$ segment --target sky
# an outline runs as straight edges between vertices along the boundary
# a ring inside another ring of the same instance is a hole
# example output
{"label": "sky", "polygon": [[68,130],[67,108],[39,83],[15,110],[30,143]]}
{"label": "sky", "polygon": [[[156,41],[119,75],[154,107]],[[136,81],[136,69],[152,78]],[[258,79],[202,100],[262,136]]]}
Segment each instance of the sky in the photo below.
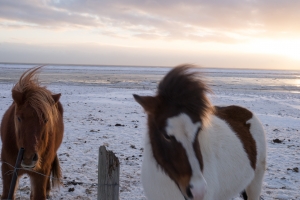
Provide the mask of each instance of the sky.
{"label": "sky", "polygon": [[169,0],[73,0],[0,0],[0,62],[25,63],[41,63],[91,65],[123,65],[146,66],[173,66],[185,63],[195,64],[203,67],[222,68],[286,69],[300,69],[300,0],[187,0],[183,1]]}

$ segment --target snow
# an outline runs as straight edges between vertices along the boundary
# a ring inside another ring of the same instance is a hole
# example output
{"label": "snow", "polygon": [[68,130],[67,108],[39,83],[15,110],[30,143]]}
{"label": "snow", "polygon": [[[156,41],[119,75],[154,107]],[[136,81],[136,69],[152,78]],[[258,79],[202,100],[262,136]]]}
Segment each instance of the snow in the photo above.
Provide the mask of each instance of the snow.
{"label": "snow", "polygon": [[[156,91],[157,83],[171,68],[131,67],[118,67],[108,66],[104,67],[88,66],[45,66],[41,72],[40,81],[55,93],[62,93],[61,99],[64,109],[65,135],[58,153],[63,173],[63,180],[64,186],[59,189],[53,189],[51,195],[52,199],[97,199],[97,190],[98,178],[97,171],[99,146],[104,145],[115,153],[121,162],[120,178],[120,199],[141,200],[145,199],[140,179],[143,148],[143,139],[146,133],[146,115],[140,106],[134,101],[132,94],[147,95],[153,95]],[[300,122],[300,71],[274,71],[215,69],[203,69],[205,78],[215,93],[208,95],[215,105],[230,105],[234,104],[243,106],[251,110],[258,116],[265,128],[268,148],[268,162],[261,196],[265,200],[277,199],[283,200],[300,199]],[[11,95],[11,89],[21,74],[32,65],[16,65],[0,64],[0,117],[12,102]],[[24,176],[20,180],[17,195],[21,199],[29,199],[30,186],[28,177]],[[118,123],[123,126],[114,126]]]}

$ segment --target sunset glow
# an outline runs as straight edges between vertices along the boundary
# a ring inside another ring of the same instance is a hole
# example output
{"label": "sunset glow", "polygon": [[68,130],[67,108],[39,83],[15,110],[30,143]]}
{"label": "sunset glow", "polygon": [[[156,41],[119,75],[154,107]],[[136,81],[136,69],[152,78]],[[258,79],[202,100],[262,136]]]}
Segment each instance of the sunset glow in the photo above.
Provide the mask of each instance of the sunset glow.
{"label": "sunset glow", "polygon": [[[249,44],[249,48],[251,52],[255,52],[259,53],[275,55],[280,56],[285,56],[292,59],[299,60],[300,60],[300,39],[289,40],[289,39],[274,40],[270,40],[264,39],[266,40],[256,40]],[[300,70],[300,65],[299,68]]]}
{"label": "sunset glow", "polygon": [[16,0],[2,0],[0,4],[0,62],[83,64],[108,65],[138,65],[171,66],[186,62],[208,67],[217,67],[269,69],[300,69],[300,28],[299,24],[300,14],[296,8],[300,8],[300,1],[284,1],[280,2],[268,1],[204,1],[198,2],[188,0],[183,3],[171,1],[156,1],[146,2],[134,0],[126,3],[116,0],[102,2],[93,0],[81,1],[77,0],[71,1],[49,0],[44,1],[26,0],[21,2]]}
{"label": "sunset glow", "polygon": [[298,78],[295,82],[295,85],[298,87],[300,87],[300,78],[299,76],[299,80]]}

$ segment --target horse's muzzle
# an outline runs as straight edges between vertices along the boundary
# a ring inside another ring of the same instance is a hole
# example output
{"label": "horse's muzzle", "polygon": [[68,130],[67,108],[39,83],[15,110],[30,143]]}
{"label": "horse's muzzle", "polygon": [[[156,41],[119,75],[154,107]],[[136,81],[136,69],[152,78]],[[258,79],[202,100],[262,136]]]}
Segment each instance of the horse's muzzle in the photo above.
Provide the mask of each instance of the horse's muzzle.
{"label": "horse's muzzle", "polygon": [[201,187],[195,188],[191,185],[189,185],[186,189],[185,193],[184,194],[181,190],[181,192],[185,200],[203,200],[206,193],[206,185],[205,185]]}
{"label": "horse's muzzle", "polygon": [[203,200],[204,197],[206,192],[206,186],[206,185],[199,188],[195,188],[191,187],[187,188],[187,194],[190,199],[197,200]]}
{"label": "horse's muzzle", "polygon": [[34,155],[29,157],[25,157],[24,155],[22,162],[21,161],[21,166],[24,168],[33,168],[35,167],[38,160],[38,154],[34,153]]}

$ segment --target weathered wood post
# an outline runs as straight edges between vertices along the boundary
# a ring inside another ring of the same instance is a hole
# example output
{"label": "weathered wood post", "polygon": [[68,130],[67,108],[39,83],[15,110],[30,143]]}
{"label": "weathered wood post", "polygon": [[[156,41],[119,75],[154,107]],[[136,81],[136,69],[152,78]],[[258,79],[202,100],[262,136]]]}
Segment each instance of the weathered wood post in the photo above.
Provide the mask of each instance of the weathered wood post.
{"label": "weathered wood post", "polygon": [[99,150],[98,171],[98,200],[119,200],[119,177],[120,167],[119,160],[112,151],[107,151],[105,147],[106,146],[100,146]]}

